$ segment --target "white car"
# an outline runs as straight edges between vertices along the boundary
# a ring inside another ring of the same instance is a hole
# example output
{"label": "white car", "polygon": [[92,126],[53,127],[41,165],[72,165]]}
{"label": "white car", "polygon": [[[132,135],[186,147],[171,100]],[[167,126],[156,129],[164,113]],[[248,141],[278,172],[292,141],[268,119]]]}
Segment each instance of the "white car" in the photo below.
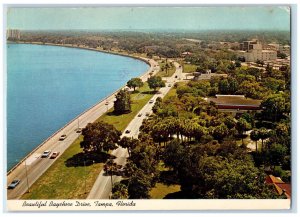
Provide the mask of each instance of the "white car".
{"label": "white car", "polygon": [[48,150],[44,151],[41,157],[44,158],[46,158],[50,155],[51,151],[52,150]]}

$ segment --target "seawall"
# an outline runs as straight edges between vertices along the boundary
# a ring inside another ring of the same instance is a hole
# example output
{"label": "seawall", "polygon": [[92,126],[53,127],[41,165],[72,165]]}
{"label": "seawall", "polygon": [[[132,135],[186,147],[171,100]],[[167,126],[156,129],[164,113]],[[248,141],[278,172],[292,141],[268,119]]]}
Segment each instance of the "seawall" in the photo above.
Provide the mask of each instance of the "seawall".
{"label": "seawall", "polygon": [[[124,85],[114,92],[97,103],[91,107],[87,109],[77,116],[75,117],[62,127],[55,132],[29,153],[20,161],[6,173],[9,175],[20,166],[21,166],[24,161],[30,157],[40,149],[48,142],[54,138],[59,137],[61,133],[71,125],[73,125],[72,126],[77,124],[77,120],[83,118],[87,119],[89,118],[84,116],[86,116],[94,110],[98,109],[103,106],[104,106],[104,101],[105,101],[114,97],[117,92],[126,87],[126,85]],[[157,63],[154,60],[146,58],[134,56],[126,54],[120,54],[116,52],[110,52],[92,48],[84,47],[80,47],[68,45],[61,45],[48,43],[44,44],[40,43],[23,43],[22,41],[22,44],[33,44],[38,45],[57,46],[61,46],[65,47],[82,49],[100,52],[116,55],[119,55],[136,59],[140,60],[148,64],[150,67],[148,70],[139,76],[143,81],[144,82],[146,81],[148,77],[150,72],[154,72],[154,68]],[[16,42],[19,43],[21,42]]]}

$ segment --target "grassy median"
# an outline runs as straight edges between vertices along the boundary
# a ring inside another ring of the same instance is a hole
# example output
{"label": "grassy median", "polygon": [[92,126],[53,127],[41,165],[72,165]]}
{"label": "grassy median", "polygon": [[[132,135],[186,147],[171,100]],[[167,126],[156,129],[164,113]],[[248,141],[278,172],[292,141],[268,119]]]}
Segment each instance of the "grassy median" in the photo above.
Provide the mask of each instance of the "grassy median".
{"label": "grassy median", "polygon": [[[168,69],[168,73],[166,70],[166,68],[164,71],[160,70],[156,75],[157,76],[166,77],[170,77],[175,73],[176,69],[176,68],[172,63],[171,65],[170,63],[168,64],[172,66]],[[165,67],[166,64],[164,63],[159,63],[160,67],[161,70],[163,67]]]}
{"label": "grassy median", "polygon": [[[67,150],[56,161],[30,188],[30,192],[23,195],[21,199],[84,199],[88,196],[86,192],[90,191],[99,173],[102,169],[105,161],[84,166],[76,161],[81,159],[79,157],[83,150],[80,147],[80,142],[83,139],[81,135],[79,138],[75,140]],[[112,109],[98,119],[97,121],[102,120],[115,126],[119,130],[123,131],[133,118],[150,99],[153,95],[146,82],[143,87],[139,89],[139,91],[131,95],[132,103],[132,113],[116,116],[112,115]],[[75,161],[71,165],[66,162]]]}

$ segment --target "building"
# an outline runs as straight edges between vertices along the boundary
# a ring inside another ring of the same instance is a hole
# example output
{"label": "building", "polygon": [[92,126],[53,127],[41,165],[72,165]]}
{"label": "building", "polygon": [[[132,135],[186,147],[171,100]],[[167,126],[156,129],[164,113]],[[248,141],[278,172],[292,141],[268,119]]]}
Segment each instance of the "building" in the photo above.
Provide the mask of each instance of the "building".
{"label": "building", "polygon": [[240,111],[257,110],[261,110],[260,106],[261,104],[261,100],[257,100],[249,98],[247,98],[243,95],[216,95],[216,97],[207,98],[206,100],[209,102],[213,102],[215,103],[217,108],[223,110],[235,110]]}
{"label": "building", "polygon": [[291,185],[288,183],[283,182],[279,177],[275,177],[272,175],[268,175],[266,178],[265,182],[266,184],[270,184],[274,185],[276,192],[279,195],[285,194],[285,195],[289,200],[291,197]]}
{"label": "building", "polygon": [[8,29],[7,32],[6,38],[9,39],[19,40],[21,35],[20,32],[20,30],[14,29]]}
{"label": "building", "polygon": [[244,41],[244,42],[240,44],[240,49],[241,50],[237,51],[237,55],[241,57],[244,57],[246,62],[255,62],[258,60],[262,61],[273,60],[277,59],[277,51],[273,50],[264,50],[261,43],[257,40],[253,40],[251,41]]}

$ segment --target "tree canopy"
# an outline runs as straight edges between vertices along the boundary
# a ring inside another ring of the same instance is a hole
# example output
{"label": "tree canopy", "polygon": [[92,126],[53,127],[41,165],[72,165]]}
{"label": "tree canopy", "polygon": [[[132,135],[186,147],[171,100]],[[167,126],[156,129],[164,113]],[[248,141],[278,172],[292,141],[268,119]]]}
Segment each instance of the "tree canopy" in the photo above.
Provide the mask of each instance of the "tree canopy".
{"label": "tree canopy", "polygon": [[143,85],[143,83],[141,79],[139,78],[133,78],[131,79],[127,82],[127,86],[131,88],[134,88],[134,92],[135,91],[137,87],[142,87]]}
{"label": "tree canopy", "polygon": [[114,126],[101,121],[100,122],[92,123],[89,124],[82,130],[83,140],[80,144],[81,148],[82,148],[87,152],[93,151],[96,152],[104,151],[106,152],[114,149],[118,146],[115,145],[120,141],[121,132],[117,130]]}
{"label": "tree canopy", "polygon": [[156,89],[161,87],[165,87],[165,83],[160,76],[151,76],[147,81],[150,88],[155,90],[156,92]]}
{"label": "tree canopy", "polygon": [[116,100],[114,102],[114,111],[116,114],[120,114],[129,113],[131,112],[131,104],[130,93],[126,90],[120,90],[117,94],[116,96]]}

